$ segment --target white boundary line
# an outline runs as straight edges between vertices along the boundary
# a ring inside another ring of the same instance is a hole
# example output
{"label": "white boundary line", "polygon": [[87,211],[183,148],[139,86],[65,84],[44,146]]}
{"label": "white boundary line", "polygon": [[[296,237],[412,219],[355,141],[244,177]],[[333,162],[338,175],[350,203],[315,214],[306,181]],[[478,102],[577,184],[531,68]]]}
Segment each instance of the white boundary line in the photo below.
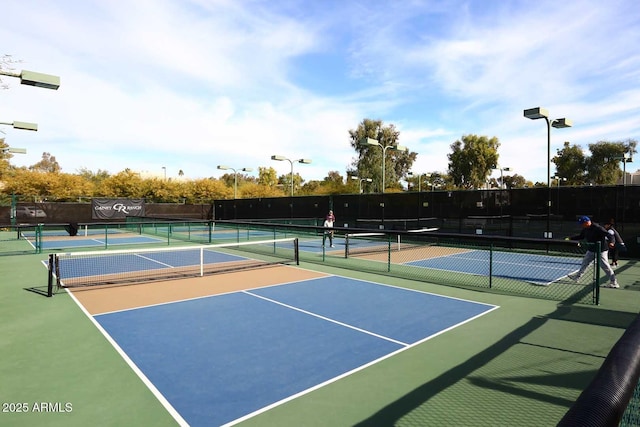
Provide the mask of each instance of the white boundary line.
{"label": "white boundary line", "polygon": [[131,368],[134,372],[150,390],[180,426],[188,427],[189,425],[155,386],[137,366],[110,335],[76,298],[70,290],[66,289],[67,292],[74,301],[106,339],[116,350],[124,360]]}

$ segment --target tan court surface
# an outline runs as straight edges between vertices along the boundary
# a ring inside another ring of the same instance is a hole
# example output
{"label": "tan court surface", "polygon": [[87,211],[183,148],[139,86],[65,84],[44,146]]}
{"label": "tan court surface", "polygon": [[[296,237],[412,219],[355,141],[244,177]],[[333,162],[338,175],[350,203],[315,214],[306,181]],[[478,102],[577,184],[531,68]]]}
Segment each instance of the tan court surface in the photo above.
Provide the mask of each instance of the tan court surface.
{"label": "tan court surface", "polygon": [[[640,269],[635,262],[626,262],[617,270],[621,290],[602,289],[601,306],[572,305],[537,299],[506,296],[303,264],[293,276],[314,277],[320,274],[333,274],[358,278],[498,305],[499,309],[344,378],[271,409],[240,424],[248,426],[554,426],[593,376],[616,341],[635,317],[640,306]],[[176,426],[174,419],[71,297],[63,292],[49,299],[26,289],[46,285],[46,271],[41,262],[47,255],[0,256],[0,395],[2,402],[0,426]],[[83,291],[75,294],[93,312],[127,307],[154,289],[145,285],[121,287],[118,293]],[[228,292],[229,281],[222,276],[212,276],[205,281],[180,283],[195,297],[204,292]],[[242,279],[259,285],[271,283],[276,270],[266,269],[254,270],[254,276]],[[115,306],[103,295],[117,296]]]}

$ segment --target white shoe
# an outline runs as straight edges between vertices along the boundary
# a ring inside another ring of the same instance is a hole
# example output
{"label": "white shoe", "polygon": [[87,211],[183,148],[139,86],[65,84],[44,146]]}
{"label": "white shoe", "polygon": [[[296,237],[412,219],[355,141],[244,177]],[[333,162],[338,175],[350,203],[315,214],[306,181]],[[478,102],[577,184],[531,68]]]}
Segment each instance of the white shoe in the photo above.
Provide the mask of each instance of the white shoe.
{"label": "white shoe", "polygon": [[330,245],[331,248],[334,248],[334,245]]}
{"label": "white shoe", "polygon": [[615,288],[615,289],[619,288],[619,284],[616,282],[610,282],[610,283],[605,286],[605,287],[610,288]]}
{"label": "white shoe", "polygon": [[578,281],[580,278],[580,274],[579,276],[578,272],[574,272],[576,273],[571,273],[566,276],[571,280],[576,281]]}

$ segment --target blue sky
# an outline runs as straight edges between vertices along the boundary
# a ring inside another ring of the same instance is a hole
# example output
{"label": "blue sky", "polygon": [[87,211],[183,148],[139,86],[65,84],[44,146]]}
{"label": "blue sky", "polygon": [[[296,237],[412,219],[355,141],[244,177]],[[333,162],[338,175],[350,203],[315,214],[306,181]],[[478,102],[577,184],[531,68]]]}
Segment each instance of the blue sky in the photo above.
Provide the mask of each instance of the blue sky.
{"label": "blue sky", "polygon": [[[9,54],[21,62],[14,68],[59,75],[62,83],[57,92],[20,85],[18,78],[2,78],[11,88],[0,91],[0,122],[22,121],[38,123],[39,132],[27,132],[0,125],[9,146],[28,149],[27,155],[16,154],[11,163],[22,167],[37,163],[45,151],[56,157],[64,172],[74,173],[83,168],[116,173],[126,168],[161,176],[176,177],[181,169],[189,179],[223,175],[215,166],[221,164],[237,168],[274,167],[280,175],[290,173],[290,163],[269,160],[271,155],[313,159],[310,165],[294,164],[294,170],[307,180],[324,178],[330,170],[344,174],[355,156],[347,133],[367,117],[398,127],[401,144],[418,153],[413,172],[446,171],[450,145],[467,133],[499,138],[500,165],[533,181],[546,181],[546,123],[523,118],[524,108],[547,107],[552,118],[568,117],[575,127],[551,130],[552,154],[567,141],[587,149],[588,144],[600,141],[640,140],[640,9],[634,0],[578,0],[560,4],[556,1],[312,0],[183,0],[83,1],[7,0],[2,3],[1,55]],[[631,162],[627,171],[638,169]]]}

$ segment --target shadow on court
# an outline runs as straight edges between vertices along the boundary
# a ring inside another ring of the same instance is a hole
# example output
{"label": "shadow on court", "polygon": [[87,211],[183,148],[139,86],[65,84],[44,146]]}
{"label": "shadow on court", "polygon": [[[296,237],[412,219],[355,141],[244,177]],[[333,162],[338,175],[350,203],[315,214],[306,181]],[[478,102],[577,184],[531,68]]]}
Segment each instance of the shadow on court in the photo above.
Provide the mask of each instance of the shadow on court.
{"label": "shadow on court", "polygon": [[[548,355],[553,354],[555,359],[571,359],[576,356],[586,359],[599,366],[606,356],[590,349],[588,345],[583,346],[584,352],[571,347],[571,343],[564,343],[554,346],[537,344],[541,337],[555,334],[553,323],[558,321],[625,329],[638,314],[586,307],[560,305],[556,311],[544,317],[535,317],[494,344],[461,364],[417,388],[355,425],[359,427],[397,426],[402,419],[402,425],[418,426],[425,424],[413,423],[413,419],[428,420],[431,425],[456,420],[457,416],[451,411],[446,419],[432,408],[439,404],[429,405],[431,400],[445,392],[456,394],[457,405],[475,400],[469,386],[475,388],[476,392],[490,391],[507,396],[519,396],[552,407],[557,411],[546,411],[537,415],[535,420],[527,419],[539,425],[555,425],[576,400],[560,393],[550,393],[548,389],[583,390],[590,383],[598,370],[596,366],[589,369],[579,363],[570,362],[563,373],[546,366]],[[486,418],[489,413],[506,413],[504,401],[493,408],[483,400],[483,413],[478,413],[477,425],[494,422],[503,425],[494,419],[490,421]],[[498,366],[512,375],[497,378],[480,371],[489,365]],[[457,392],[455,386],[466,381],[468,385]],[[524,350],[526,358],[514,361],[514,357],[520,357]],[[518,425],[517,417],[522,415],[516,414],[512,425]]]}

